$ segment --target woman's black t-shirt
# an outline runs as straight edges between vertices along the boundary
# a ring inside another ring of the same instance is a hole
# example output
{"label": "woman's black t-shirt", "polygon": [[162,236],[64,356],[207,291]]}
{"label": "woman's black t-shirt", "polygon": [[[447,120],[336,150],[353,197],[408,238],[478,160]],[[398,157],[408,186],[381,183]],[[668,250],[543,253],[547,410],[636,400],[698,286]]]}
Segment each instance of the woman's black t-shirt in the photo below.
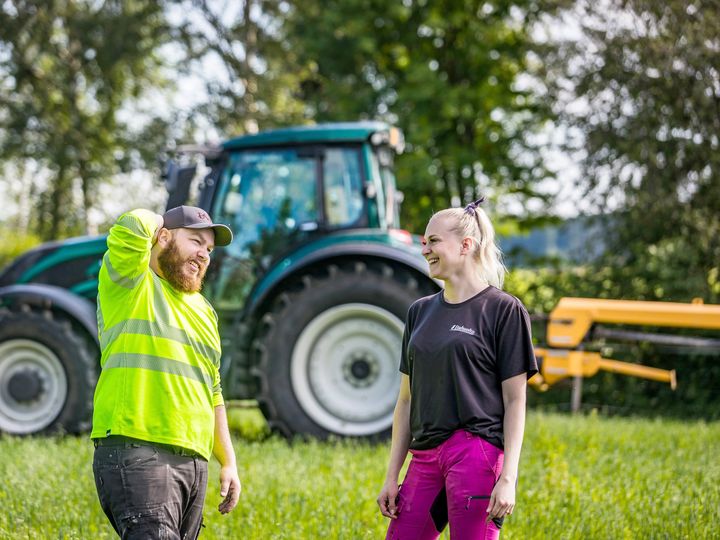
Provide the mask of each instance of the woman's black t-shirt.
{"label": "woman's black t-shirt", "polygon": [[418,300],[410,307],[404,334],[400,371],[409,376],[411,391],[410,425],[412,437],[410,449],[423,449],[434,448],[449,438],[454,431],[461,429],[476,434],[500,448],[504,448],[503,425],[504,408],[501,386],[502,381],[525,372],[529,378],[537,372],[537,364],[533,350],[528,312],[518,299],[494,287],[490,286],[473,297],[461,303],[451,304],[445,301],[441,292]]}

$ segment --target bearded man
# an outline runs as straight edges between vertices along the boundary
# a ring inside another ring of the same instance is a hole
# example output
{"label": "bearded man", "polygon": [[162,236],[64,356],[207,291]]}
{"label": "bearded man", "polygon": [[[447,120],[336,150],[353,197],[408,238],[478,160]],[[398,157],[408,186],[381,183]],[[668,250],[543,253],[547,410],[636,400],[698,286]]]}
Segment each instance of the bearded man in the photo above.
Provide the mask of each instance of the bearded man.
{"label": "bearded man", "polygon": [[95,447],[93,470],[100,504],[120,538],[197,538],[201,528],[210,454],[220,462],[220,494],[224,498],[217,509],[225,515],[237,505],[241,489],[220,386],[220,344],[216,312],[200,292],[213,247],[229,245],[233,235],[227,226],[214,223],[203,209],[181,205],[160,216],[142,208],[123,214],[111,228],[99,276],[97,312],[102,368],[95,393],[92,434]]}

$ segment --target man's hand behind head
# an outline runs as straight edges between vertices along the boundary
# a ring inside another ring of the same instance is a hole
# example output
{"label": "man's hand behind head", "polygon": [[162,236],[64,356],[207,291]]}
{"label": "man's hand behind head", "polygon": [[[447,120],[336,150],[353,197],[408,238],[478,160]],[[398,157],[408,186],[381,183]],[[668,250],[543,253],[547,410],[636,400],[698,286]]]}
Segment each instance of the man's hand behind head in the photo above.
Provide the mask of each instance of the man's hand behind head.
{"label": "man's hand behind head", "polygon": [[164,223],[164,220],[162,215],[156,214],[156,217],[157,227],[153,235],[151,245],[154,246],[157,241],[157,238],[160,231],[163,227]]}

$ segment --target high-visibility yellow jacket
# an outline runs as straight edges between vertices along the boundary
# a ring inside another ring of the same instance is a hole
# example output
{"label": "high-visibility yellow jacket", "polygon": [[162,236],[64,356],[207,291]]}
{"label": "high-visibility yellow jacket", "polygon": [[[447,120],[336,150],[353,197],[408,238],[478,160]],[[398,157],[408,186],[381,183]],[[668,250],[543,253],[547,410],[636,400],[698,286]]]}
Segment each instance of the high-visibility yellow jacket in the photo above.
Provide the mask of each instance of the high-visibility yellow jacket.
{"label": "high-visibility yellow jacket", "polygon": [[223,404],[219,375],[220,345],[216,312],[200,293],[187,294],[176,290],[166,281],[157,276],[149,267],[152,237],[157,227],[155,213],[140,209],[123,214],[110,230],[99,278],[97,311],[102,369],[95,393],[92,438],[121,435],[154,442],[174,445],[195,451],[208,459],[212,452],[214,432],[214,407]]}

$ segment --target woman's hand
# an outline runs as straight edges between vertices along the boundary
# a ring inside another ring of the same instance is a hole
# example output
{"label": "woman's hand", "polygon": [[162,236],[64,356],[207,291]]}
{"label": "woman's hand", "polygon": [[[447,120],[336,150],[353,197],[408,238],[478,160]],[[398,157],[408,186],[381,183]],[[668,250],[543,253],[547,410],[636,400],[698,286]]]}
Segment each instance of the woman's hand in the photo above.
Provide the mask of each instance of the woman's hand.
{"label": "woman's hand", "polygon": [[386,482],[381,491],[377,499],[378,504],[381,512],[384,516],[395,520],[398,516],[396,503],[399,489],[396,481],[394,482]]}
{"label": "woman's hand", "polygon": [[488,513],[487,522],[495,518],[504,517],[511,514],[514,509],[515,503],[515,482],[502,476],[501,476],[493,489],[488,505]]}

